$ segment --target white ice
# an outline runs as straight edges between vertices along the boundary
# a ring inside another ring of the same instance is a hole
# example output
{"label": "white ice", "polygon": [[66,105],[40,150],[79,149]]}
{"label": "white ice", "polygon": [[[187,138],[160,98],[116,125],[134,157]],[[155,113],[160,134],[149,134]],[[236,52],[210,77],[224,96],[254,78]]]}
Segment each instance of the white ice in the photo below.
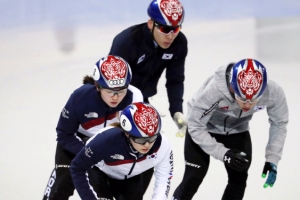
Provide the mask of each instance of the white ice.
{"label": "white ice", "polygon": [[[118,1],[112,0],[102,6],[100,2],[90,0],[85,3],[74,3],[70,1],[46,3],[35,0],[14,0],[0,2],[0,95],[0,129],[1,133],[0,146],[0,167],[1,171],[0,186],[0,199],[6,200],[28,199],[41,199],[49,177],[54,165],[56,138],[55,128],[61,111],[73,90],[80,86],[84,75],[91,74],[95,62],[108,53],[113,37],[122,30],[133,24],[141,23],[147,20],[145,1],[132,1],[132,6],[122,1],[121,5],[117,5]],[[268,118],[265,111],[256,114],[250,124],[253,147],[253,159],[244,200],[298,200],[300,195],[299,148],[300,134],[298,134],[299,101],[300,69],[298,65],[300,58],[300,7],[298,2],[268,1],[264,3],[257,1],[239,1],[209,2],[190,0],[182,0],[187,12],[182,32],[187,35],[189,51],[186,61],[186,75],[184,99],[184,109],[186,113],[186,102],[208,76],[212,74],[220,66],[246,58],[255,58],[264,64],[268,70],[269,77],[279,83],[285,91],[289,106],[290,120],[282,159],[279,164],[277,180],[273,188],[263,189],[264,180],[260,177],[265,160],[264,152],[268,138]],[[158,87],[158,94],[150,100],[157,109],[167,114],[163,119],[163,132],[169,138],[174,150],[174,173],[169,199],[182,178],[184,171],[183,147],[184,139],[175,137],[176,127],[169,114],[165,86],[165,79],[163,74]],[[227,181],[226,172],[221,162],[212,158],[209,171],[194,199],[212,200],[221,199]],[[145,196],[146,200],[151,199],[154,178]],[[79,200],[79,196],[75,193],[70,199]]]}

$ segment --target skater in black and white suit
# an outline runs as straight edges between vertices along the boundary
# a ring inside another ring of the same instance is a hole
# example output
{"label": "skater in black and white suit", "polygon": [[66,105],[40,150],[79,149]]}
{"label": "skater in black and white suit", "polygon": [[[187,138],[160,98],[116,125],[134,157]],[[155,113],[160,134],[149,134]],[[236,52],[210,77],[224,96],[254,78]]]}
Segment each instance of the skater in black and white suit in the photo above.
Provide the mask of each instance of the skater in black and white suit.
{"label": "skater in black and white suit", "polygon": [[83,85],[74,91],[71,95],[62,111],[56,128],[57,134],[57,144],[55,156],[55,167],[52,172],[44,193],[43,200],[66,200],[73,195],[75,188],[71,176],[69,168],[72,160],[79,151],[84,147],[84,143],[87,139],[100,132],[101,129],[107,126],[111,123],[119,121],[117,113],[133,102],[143,101],[143,97],[140,90],[129,84],[132,78],[132,74],[129,64],[120,57],[110,55],[99,60],[94,67],[93,76],[85,76]]}
{"label": "skater in black and white suit", "polygon": [[271,80],[268,80],[266,68],[258,61],[253,59],[245,59],[236,63],[232,63],[217,70],[214,75],[207,79],[206,81],[188,103],[188,130],[185,140],[184,154],[186,162],[185,170],[182,182],[178,186],[173,195],[173,200],[190,200],[197,191],[205,176],[209,167],[210,156],[223,162],[228,174],[228,183],[223,195],[222,200],[239,200],[243,199],[248,175],[248,170],[250,166],[252,157],[252,145],[249,130],[249,122],[251,121],[253,114],[266,110],[269,117],[270,128],[269,131],[269,139],[266,147],[265,156],[266,160],[262,172],[263,177],[268,177],[264,185],[265,188],[274,185],[276,178],[278,162],[281,158],[287,132],[288,117],[289,113],[286,98],[283,90],[278,84]]}
{"label": "skater in black and white suit", "polygon": [[[82,200],[95,200],[100,199],[113,200],[113,198],[119,200],[120,196],[127,200],[143,200],[144,188],[141,180],[145,172],[154,167],[155,183],[152,200],[167,200],[170,187],[173,170],[173,156],[171,147],[166,137],[160,133],[161,125],[161,120],[159,114],[149,103],[138,102],[128,105],[122,112],[120,116],[120,122],[111,126],[101,130],[101,133],[94,136],[88,140],[86,146],[76,156],[72,162],[70,169],[76,189]],[[87,172],[93,167],[93,169],[103,173],[108,178],[104,182],[102,178],[98,180],[97,177],[89,177]]]}

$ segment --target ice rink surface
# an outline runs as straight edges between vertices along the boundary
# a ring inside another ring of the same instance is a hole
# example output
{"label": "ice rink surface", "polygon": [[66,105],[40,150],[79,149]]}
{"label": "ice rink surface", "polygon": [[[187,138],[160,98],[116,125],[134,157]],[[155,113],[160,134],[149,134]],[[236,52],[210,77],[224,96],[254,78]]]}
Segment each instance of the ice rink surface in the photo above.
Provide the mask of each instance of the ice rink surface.
{"label": "ice rink surface", "polygon": [[[0,148],[0,167],[1,171],[0,186],[1,190],[0,199],[11,200],[25,199],[30,200],[41,199],[54,163],[56,136],[55,128],[61,111],[73,90],[80,86],[84,75],[91,74],[95,62],[108,53],[113,37],[121,31],[131,25],[148,21],[146,11],[149,1],[134,0],[130,1],[95,1],[89,0],[84,2],[63,1],[43,2],[35,0],[0,1],[0,95],[0,129],[1,133]],[[206,78],[220,66],[246,58],[255,58],[267,67],[269,78],[279,83],[285,91],[290,111],[290,121],[288,127],[288,133],[282,159],[279,164],[277,180],[273,188],[263,189],[264,180],[261,175],[265,160],[264,152],[268,137],[268,118],[265,111],[255,114],[250,124],[253,147],[253,158],[244,200],[298,200],[300,195],[300,177],[299,168],[300,136],[297,123],[300,111],[299,101],[300,69],[300,5],[299,1],[240,1],[234,0],[224,1],[181,0],[187,12],[182,31],[187,37],[189,51],[186,61],[186,75],[184,99],[184,109],[186,113],[186,103]],[[163,119],[162,130],[172,144],[174,152],[174,173],[169,199],[182,178],[184,170],[183,145],[185,140],[175,137],[176,127],[169,113],[165,87],[165,79],[163,74],[158,87],[158,94],[149,101],[159,110],[167,114]],[[194,199],[211,200],[220,200],[227,181],[226,172],[221,162],[212,158],[209,171]],[[151,199],[154,177],[144,199]],[[71,200],[80,200],[79,196],[75,193]]]}

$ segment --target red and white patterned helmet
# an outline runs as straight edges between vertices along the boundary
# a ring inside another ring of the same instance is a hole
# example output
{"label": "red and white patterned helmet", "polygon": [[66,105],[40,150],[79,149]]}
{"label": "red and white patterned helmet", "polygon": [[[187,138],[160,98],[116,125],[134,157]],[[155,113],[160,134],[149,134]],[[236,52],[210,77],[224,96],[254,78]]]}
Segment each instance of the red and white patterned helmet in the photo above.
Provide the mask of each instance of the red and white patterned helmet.
{"label": "red and white patterned helmet", "polygon": [[231,86],[233,89],[235,94],[244,99],[249,100],[255,99],[261,96],[263,93],[267,85],[267,73],[266,69],[263,65],[263,64],[256,60],[252,59],[243,59],[235,64],[232,68],[231,71],[231,75],[230,82]]}
{"label": "red and white patterned helmet", "polygon": [[168,26],[181,26],[183,22],[184,18],[184,9],[182,5],[179,0],[153,0],[150,4],[147,11],[150,18],[154,21],[161,25]]}
{"label": "red and white patterned helmet", "polygon": [[125,60],[118,56],[109,55],[106,57],[101,58],[96,64],[95,64],[93,73],[93,77],[94,79],[101,87],[106,88],[112,89],[117,88],[124,87],[128,86],[131,81],[132,77],[132,74],[131,69],[129,65]]}
{"label": "red and white patterned helmet", "polygon": [[134,137],[150,137],[156,135],[160,132],[161,128],[161,119],[159,114],[156,109],[149,104],[147,103],[141,102],[137,102],[129,105],[124,109],[123,109],[121,114],[120,117],[120,123],[122,128],[130,135]]}

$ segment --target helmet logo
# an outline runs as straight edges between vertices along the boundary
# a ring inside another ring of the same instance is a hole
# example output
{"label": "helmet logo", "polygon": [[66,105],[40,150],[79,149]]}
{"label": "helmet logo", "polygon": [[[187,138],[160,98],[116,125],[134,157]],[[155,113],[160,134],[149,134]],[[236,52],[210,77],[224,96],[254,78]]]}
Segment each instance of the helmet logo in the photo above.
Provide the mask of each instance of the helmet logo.
{"label": "helmet logo", "polygon": [[150,137],[154,135],[157,131],[159,123],[159,120],[157,112],[155,109],[149,106],[147,106],[143,104],[135,104],[137,109],[133,117],[136,124],[139,129],[140,129],[146,134]]}
{"label": "helmet logo", "polygon": [[102,63],[101,68],[101,72],[104,76],[108,82],[108,84],[112,86],[117,87],[118,85],[123,86],[123,85],[125,81],[125,77],[127,69],[126,63],[125,63],[121,60],[117,59],[113,56],[108,56],[106,60]]}
{"label": "helmet logo", "polygon": [[171,22],[172,26],[177,26],[179,22],[180,22],[183,15],[183,7],[179,1],[177,0],[162,0],[160,4],[160,8],[162,11],[166,16],[170,22]]}
{"label": "helmet logo", "polygon": [[247,62],[245,62],[243,67],[240,64],[240,68],[245,68],[243,69],[238,70],[240,71],[238,74],[238,85],[240,86],[240,90],[241,90],[244,95],[245,93],[246,99],[251,99],[259,92],[262,85],[263,79],[262,71],[257,67],[255,62],[251,59],[247,59]]}

